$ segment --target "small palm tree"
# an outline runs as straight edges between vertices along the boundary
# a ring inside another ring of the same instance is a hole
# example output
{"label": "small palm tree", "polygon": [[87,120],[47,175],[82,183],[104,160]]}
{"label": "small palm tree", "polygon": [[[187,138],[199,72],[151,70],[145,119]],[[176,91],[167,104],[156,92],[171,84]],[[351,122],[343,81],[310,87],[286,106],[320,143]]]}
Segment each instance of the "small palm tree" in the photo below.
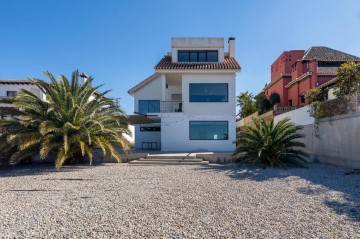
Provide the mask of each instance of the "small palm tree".
{"label": "small palm tree", "polygon": [[0,123],[0,130],[5,132],[6,142],[0,142],[0,148],[9,145],[17,148],[16,153],[12,154],[10,162],[15,164],[30,156],[39,155],[41,159],[45,159],[51,154],[56,155],[56,167],[59,168],[67,161],[80,161],[86,154],[90,159],[91,166],[93,155],[93,150],[98,148],[102,150],[104,155],[109,154],[118,161],[122,159],[116,149],[129,150],[129,143],[123,136],[124,133],[128,134],[127,123],[124,119],[124,114],[119,107],[114,107],[113,100],[104,96],[110,91],[99,94],[97,91],[101,86],[91,87],[92,78],[89,78],[84,84],[80,84],[78,71],[73,72],[71,81],[61,74],[57,81],[52,74],[46,71],[45,74],[50,78],[50,83],[37,79],[34,80],[34,84],[38,86],[46,95],[47,101],[42,100],[32,93],[26,90],[22,90],[14,99],[8,99],[6,103],[10,103],[19,109],[19,117],[7,119]]}
{"label": "small palm tree", "polygon": [[253,121],[256,127],[246,126],[244,130],[238,133],[237,142],[237,147],[234,153],[235,158],[241,162],[246,162],[261,163],[264,168],[271,166],[280,166],[287,169],[285,162],[289,162],[296,165],[305,167],[304,163],[305,163],[304,157],[308,157],[308,154],[300,149],[305,147],[305,144],[296,140],[304,137],[302,135],[296,132],[303,127],[289,123],[289,118],[284,119],[275,124],[273,120],[266,122],[262,119],[253,118]]}

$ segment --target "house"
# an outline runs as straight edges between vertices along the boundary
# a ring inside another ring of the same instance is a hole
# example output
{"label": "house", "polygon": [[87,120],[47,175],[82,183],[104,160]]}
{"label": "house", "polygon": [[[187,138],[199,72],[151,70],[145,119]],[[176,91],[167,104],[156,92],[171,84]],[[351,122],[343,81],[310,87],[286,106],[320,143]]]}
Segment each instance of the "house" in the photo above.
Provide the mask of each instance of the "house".
{"label": "house", "polygon": [[[27,90],[44,100],[46,99],[46,97],[40,89],[36,86],[35,86],[31,80],[21,80],[7,79],[3,79],[5,80],[0,80],[0,98],[6,98],[15,97],[21,89],[23,89]],[[6,104],[0,103],[0,119],[12,114],[13,113],[12,108],[10,104]]]}
{"label": "house", "polygon": [[144,80],[129,90],[128,93],[134,97],[134,108],[136,114],[145,116],[154,122],[135,125],[135,148],[152,149],[156,148],[162,151],[233,151],[235,147],[234,143],[236,132],[236,107],[235,84],[236,72],[240,71],[240,66],[235,58],[235,38],[228,38],[228,52],[224,52],[224,38],[171,38],[171,52],[164,56],[155,67],[155,73]]}
{"label": "house", "polygon": [[[0,80],[0,99],[2,98],[6,98],[15,97],[18,93],[20,90],[24,89],[29,91],[37,96],[42,100],[46,100],[46,96],[34,83],[31,79],[2,79],[4,80]],[[0,103],[0,120],[9,115],[13,115],[11,114],[15,112],[12,108],[12,105],[8,104]],[[81,82],[82,85],[87,79],[89,77],[84,73],[83,72],[80,76],[82,77]],[[119,100],[114,98],[114,102],[115,106],[119,106]],[[101,93],[95,92],[94,95],[98,95]],[[90,99],[94,99],[95,96],[91,96]]]}
{"label": "house", "polygon": [[360,58],[346,53],[322,46],[310,47],[307,51],[301,50],[284,51],[275,61],[271,66],[271,82],[262,90],[268,98],[274,92],[280,95],[280,106],[294,106],[298,107],[305,104],[305,94],[311,89],[322,86],[332,84],[336,81],[336,72],[338,67],[345,62],[351,61],[360,62]]}

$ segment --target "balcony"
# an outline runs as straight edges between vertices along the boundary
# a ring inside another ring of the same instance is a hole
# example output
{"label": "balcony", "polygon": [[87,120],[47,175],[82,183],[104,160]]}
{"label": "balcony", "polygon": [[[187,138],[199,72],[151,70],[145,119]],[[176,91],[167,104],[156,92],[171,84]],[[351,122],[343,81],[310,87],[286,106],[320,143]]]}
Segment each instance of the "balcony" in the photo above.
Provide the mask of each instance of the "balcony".
{"label": "balcony", "polygon": [[183,112],[183,102],[181,101],[160,101],[160,113],[168,113]]}

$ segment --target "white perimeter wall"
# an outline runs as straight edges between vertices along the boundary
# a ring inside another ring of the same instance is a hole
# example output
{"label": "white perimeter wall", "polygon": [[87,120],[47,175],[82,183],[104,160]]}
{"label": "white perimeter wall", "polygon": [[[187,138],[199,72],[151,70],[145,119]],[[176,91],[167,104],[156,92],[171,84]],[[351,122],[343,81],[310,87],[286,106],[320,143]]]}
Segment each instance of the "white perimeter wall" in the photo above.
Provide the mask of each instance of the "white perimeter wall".
{"label": "white perimeter wall", "polygon": [[310,116],[309,112],[310,108],[309,106],[304,106],[304,107],[285,113],[278,115],[274,117],[274,123],[276,123],[285,118],[288,117],[292,120],[289,120],[296,125],[307,125],[312,124],[315,122],[314,118]]}
{"label": "white perimeter wall", "polygon": [[[162,114],[161,123],[161,127],[162,151],[187,151],[185,152],[195,151],[199,152],[206,151],[227,152],[235,150],[235,145],[234,143],[236,135],[236,120],[235,116],[223,115],[194,115],[190,116],[185,114],[174,113],[172,114]],[[229,139],[227,140],[189,140],[189,121],[228,121]]]}

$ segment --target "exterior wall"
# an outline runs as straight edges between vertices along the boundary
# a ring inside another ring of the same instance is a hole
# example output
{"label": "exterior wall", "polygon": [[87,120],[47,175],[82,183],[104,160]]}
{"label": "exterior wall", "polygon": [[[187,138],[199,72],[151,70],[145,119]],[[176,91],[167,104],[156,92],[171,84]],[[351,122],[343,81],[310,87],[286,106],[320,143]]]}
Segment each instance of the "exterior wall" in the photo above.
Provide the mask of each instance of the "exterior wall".
{"label": "exterior wall", "polygon": [[305,106],[298,109],[281,114],[274,117],[274,123],[278,123],[279,121],[288,117],[289,119],[290,117],[290,122],[294,123],[296,125],[307,125],[312,124],[315,122],[314,118],[310,116],[309,112],[310,108],[309,106]]}
{"label": "exterior wall", "polygon": [[[292,104],[291,106],[297,106],[299,103],[299,99],[298,94],[299,96],[298,92],[299,92],[298,86],[299,87],[298,83],[295,84],[291,86],[291,87],[287,89],[288,93],[288,101],[289,103],[289,100],[292,100]],[[288,107],[289,106],[291,105],[288,103]]]}
{"label": "exterior wall", "polygon": [[[205,151],[227,152],[235,150],[235,146],[234,142],[236,137],[236,120],[235,116],[227,115],[216,114],[210,115],[191,115],[172,113],[174,114],[163,114],[161,120],[161,132],[162,146],[161,151],[167,152],[168,151],[181,151],[192,152],[190,151],[199,152]],[[189,140],[189,121],[197,121],[195,120],[204,121],[228,121],[228,130],[229,136],[228,140]]]}
{"label": "exterior wall", "polygon": [[265,95],[268,99],[269,98],[271,94],[275,92],[279,94],[280,96],[280,105],[284,105],[284,106],[288,105],[287,98],[288,100],[288,93],[285,87],[291,80],[291,78],[287,77],[281,77],[283,78],[279,80],[271,86],[265,91]]}
{"label": "exterior wall", "polygon": [[[231,74],[184,74],[182,78],[182,93],[184,108],[184,112],[189,115],[195,114],[198,115],[229,115],[236,116],[236,107],[235,84],[235,74],[233,73]],[[228,102],[189,102],[189,83],[228,83]]]}
{"label": "exterior wall", "polygon": [[359,155],[360,151],[360,127],[359,123],[360,119],[360,113],[352,114],[335,116],[330,119],[323,119],[319,120],[317,129],[318,131],[315,136],[314,139],[315,156],[318,161],[323,163],[327,163],[339,166],[351,168],[360,168],[360,159]]}
{"label": "exterior wall", "polygon": [[[28,90],[36,95],[40,98],[44,100],[45,100],[45,96],[40,90],[37,86],[29,84],[0,84],[0,98],[8,96],[7,95],[7,91],[15,91],[19,92],[22,89]],[[4,107],[4,104],[3,105]]]}
{"label": "exterior wall", "polygon": [[177,60],[178,55],[177,54],[178,50],[218,50],[218,56],[219,62],[223,62],[224,60],[224,38],[172,38],[172,61],[177,63],[178,59]]}
{"label": "exterior wall", "polygon": [[305,50],[294,50],[290,51],[286,51],[281,54],[274,62],[271,66],[271,81],[272,81],[276,78],[282,73],[291,73],[292,69],[291,67],[293,63],[302,58],[304,54]]}
{"label": "exterior wall", "polygon": [[[301,95],[307,92],[311,89],[311,83],[312,79],[311,77],[307,77],[307,78],[303,80],[298,83],[299,85],[299,89],[298,94],[293,96],[295,97],[297,96],[299,98],[299,95]],[[300,99],[299,100],[299,105],[296,106],[299,106],[301,104]]]}
{"label": "exterior wall", "polygon": [[314,118],[310,117],[308,111],[310,107],[306,106],[296,110],[275,116],[273,121],[276,123],[286,117],[290,117],[292,122],[297,125],[301,125],[305,128],[300,132],[305,136],[302,140],[306,145],[305,151],[311,155],[317,162],[325,163],[348,168],[360,168],[360,160],[359,156],[360,150],[360,127],[359,123],[360,119],[360,113],[355,113],[336,116],[329,118],[319,119],[316,124]]}
{"label": "exterior wall", "polygon": [[166,95],[165,100],[168,101],[172,101],[172,95],[175,94],[182,94],[182,86],[180,81],[178,85],[168,85],[168,89],[166,89]]}
{"label": "exterior wall", "polygon": [[335,78],[337,76],[318,76],[317,79],[317,84],[320,85],[325,83]]}
{"label": "exterior wall", "polygon": [[147,84],[146,86],[141,88],[137,91],[134,94],[134,110],[135,112],[139,112],[139,103],[138,105],[139,100],[162,100],[162,92],[163,86],[162,77],[160,77],[156,79]]}
{"label": "exterior wall", "polygon": [[[137,148],[141,149],[142,147],[142,142],[157,142],[157,147],[160,148],[161,146],[161,131],[140,131],[140,128],[143,127],[149,126],[150,127],[156,126],[158,127],[161,125],[159,124],[142,124],[138,125],[135,125],[135,136],[136,134],[135,143],[135,148]],[[144,145],[145,149],[147,146],[148,145]]]}
{"label": "exterior wall", "polygon": [[123,133],[124,138],[128,140],[133,147],[135,144],[135,126],[133,125],[128,125],[128,128],[130,132],[130,134],[125,134]]}

